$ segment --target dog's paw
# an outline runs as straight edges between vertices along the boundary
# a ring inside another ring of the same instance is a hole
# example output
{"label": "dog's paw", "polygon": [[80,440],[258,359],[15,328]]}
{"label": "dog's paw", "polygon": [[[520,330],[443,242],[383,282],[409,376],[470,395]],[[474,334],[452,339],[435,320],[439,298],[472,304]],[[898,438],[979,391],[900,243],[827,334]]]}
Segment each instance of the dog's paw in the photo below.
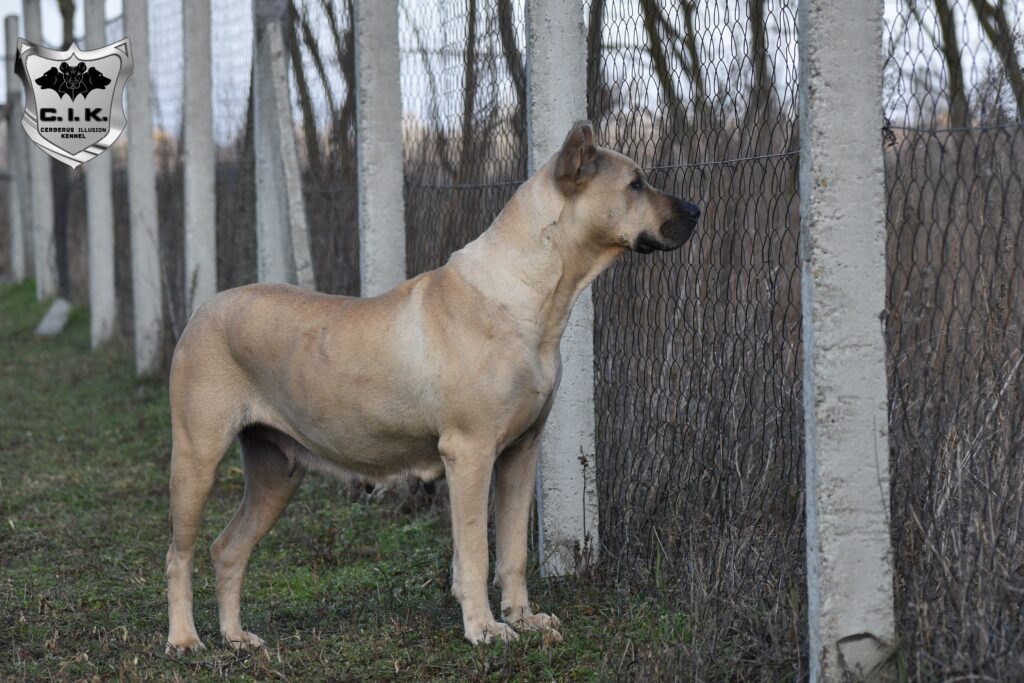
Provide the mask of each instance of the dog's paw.
{"label": "dog's paw", "polygon": [[264,642],[261,638],[254,634],[246,631],[239,631],[241,632],[230,634],[226,633],[222,633],[223,638],[225,643],[229,645],[232,649],[237,651],[246,650],[256,650],[265,646]]}
{"label": "dog's paw", "polygon": [[174,657],[194,652],[205,650],[205,646],[196,634],[192,634],[187,636],[175,637],[168,636],[165,650],[165,654],[170,657]]}
{"label": "dog's paw", "polygon": [[466,624],[465,633],[465,639],[474,645],[491,643],[499,640],[503,642],[511,642],[518,639],[518,635],[512,626],[490,619]]}
{"label": "dog's paw", "polygon": [[535,614],[524,608],[504,608],[503,613],[504,620],[517,629],[529,631],[539,631],[545,633],[545,642],[549,640],[554,643],[562,643],[562,637],[559,631],[560,621],[557,616],[541,613]]}

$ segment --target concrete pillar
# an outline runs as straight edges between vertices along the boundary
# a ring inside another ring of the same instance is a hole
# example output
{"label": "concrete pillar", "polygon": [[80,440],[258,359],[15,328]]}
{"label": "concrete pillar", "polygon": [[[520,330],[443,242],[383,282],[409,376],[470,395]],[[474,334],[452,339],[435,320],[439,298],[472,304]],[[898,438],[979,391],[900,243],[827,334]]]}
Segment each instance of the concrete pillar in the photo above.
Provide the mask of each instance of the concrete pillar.
{"label": "concrete pillar", "polygon": [[209,0],[187,0],[183,5],[184,47],[184,110],[187,114],[184,120],[184,194],[186,298],[188,309],[192,311],[215,294],[217,287],[217,275],[215,191],[215,161],[216,150],[213,137],[213,113],[211,79],[211,17]]}
{"label": "concrete pillar", "polygon": [[[37,147],[25,140],[27,151],[31,189],[29,198],[31,202],[33,255],[37,298],[41,301],[57,294],[58,278],[54,232],[54,208],[50,157]],[[23,15],[25,35],[27,40],[36,44],[42,44],[40,0],[23,0]]]}
{"label": "concrete pillar", "polygon": [[406,279],[405,230],[401,117],[402,113],[397,0],[358,0],[355,4],[355,24],[356,92],[360,263],[360,294],[365,297],[382,294]]}
{"label": "concrete pillar", "polygon": [[283,24],[287,19],[287,0],[254,0],[255,44],[253,85],[256,173],[256,200],[258,275],[260,281],[287,282],[312,289],[315,285],[302,190],[302,186],[289,93],[289,60]]}
{"label": "concrete pillar", "polygon": [[124,33],[130,38],[134,61],[134,74],[127,84],[128,161],[135,351],[137,372],[142,376],[158,370],[163,327],[161,273],[158,224],[152,111],[151,106],[152,89],[150,69],[148,0],[134,0],[124,3]]}
{"label": "concrete pillar", "polygon": [[[595,550],[598,546],[598,525],[595,465],[595,430],[593,356],[593,306],[592,293],[589,286],[580,296],[574,307],[561,343],[562,379],[542,439],[542,450],[537,489],[540,530],[541,571],[546,575],[560,575],[573,570],[574,549]],[[557,152],[574,121],[586,118],[586,46],[582,6],[579,0],[528,0],[526,4],[528,86],[527,90],[528,152],[531,174]]]}
{"label": "concrete pillar", "polygon": [[21,102],[20,78],[14,74],[14,67],[19,28],[19,21],[16,15],[5,16],[7,128],[8,179],[8,218],[9,222],[12,272],[15,282],[21,282],[28,276],[28,270],[26,256],[28,252],[25,237],[31,223],[31,217],[28,211],[28,175],[25,145],[26,137],[21,125],[23,110]]}
{"label": "concrete pillar", "polygon": [[[114,271],[115,256],[114,243],[111,158],[110,154],[101,154],[85,165],[88,239],[89,290],[91,345],[95,348],[110,339],[114,333],[117,307]],[[105,0],[85,0],[85,11],[86,49],[97,49],[106,45],[105,24]]]}
{"label": "concrete pillar", "polygon": [[808,600],[811,681],[845,681],[849,671],[860,680],[882,661],[894,637],[893,576],[889,524],[889,481],[885,350],[880,313],[884,310],[885,272],[885,203],[882,146],[882,2],[851,3],[840,0],[805,0],[799,4],[800,60],[800,188],[806,473]]}

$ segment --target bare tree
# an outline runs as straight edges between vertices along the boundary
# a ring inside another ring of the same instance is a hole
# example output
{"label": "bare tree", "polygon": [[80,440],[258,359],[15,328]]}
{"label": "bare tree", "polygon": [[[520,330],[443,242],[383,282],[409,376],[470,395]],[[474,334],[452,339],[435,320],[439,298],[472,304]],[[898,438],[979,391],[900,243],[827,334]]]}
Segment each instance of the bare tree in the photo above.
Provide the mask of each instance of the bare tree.
{"label": "bare tree", "polygon": [[460,171],[464,174],[470,171],[471,166],[470,162],[474,148],[474,105],[478,86],[477,71],[476,37],[477,21],[477,0],[468,0],[466,48],[465,46],[464,63],[465,85],[463,92],[463,112],[461,130],[461,152]]}
{"label": "bare tree", "polygon": [[[949,0],[935,0],[935,10],[940,32],[938,46],[944,58],[948,78],[947,93],[949,105],[949,122],[952,127],[959,128],[968,126],[968,102],[960,46],[956,29],[956,18]],[[916,15],[919,10],[913,9]]]}
{"label": "bare tree", "polygon": [[674,110],[679,101],[674,79],[665,49],[665,40],[662,33],[663,29],[668,23],[657,0],[639,0],[640,7],[643,15],[644,26],[648,39],[648,45],[653,69],[665,98],[670,109]]}
{"label": "bare tree", "polygon": [[587,76],[588,116],[593,120],[600,119],[608,106],[605,101],[602,77],[602,33],[604,26],[604,18],[605,0],[592,0],[590,7],[589,23],[587,39]]}
{"label": "bare tree", "polygon": [[748,0],[748,13],[750,32],[750,56],[752,67],[751,86],[747,104],[747,118],[762,118],[768,115],[772,100],[772,78],[770,70],[767,43],[767,19],[765,11],[765,0]]}
{"label": "bare tree", "polygon": [[[696,4],[693,0],[681,0],[679,8],[683,16],[683,32],[679,30],[677,23],[666,16],[659,0],[640,0],[653,68],[674,118],[680,118],[676,105],[681,104],[681,97],[677,85],[683,75],[691,85],[692,104],[703,102],[706,97],[706,89],[697,48],[695,26]],[[592,6],[591,31],[595,30],[593,11],[598,3]],[[599,26],[595,40],[600,41]],[[592,86],[588,78],[588,87]]]}
{"label": "bare tree", "polygon": [[706,98],[706,89],[697,49],[695,20],[696,4],[695,0],[681,0],[681,7],[683,11],[684,25],[684,34],[682,38],[682,43],[686,56],[685,65],[693,86],[693,97],[698,102],[703,102]]}
{"label": "bare tree", "polygon": [[[312,98],[305,72],[299,36],[300,30],[308,46],[312,46],[310,53],[315,66],[318,64],[323,82],[328,85],[319,53],[305,14],[298,9],[294,1],[288,5],[289,19],[286,25],[288,46],[293,74],[295,79],[299,105],[301,110],[308,168],[309,172],[318,177],[321,173],[320,144]],[[330,88],[325,86],[324,92],[330,93]]]}
{"label": "bare tree", "polygon": [[977,14],[984,33],[999,56],[1016,105],[1018,117],[1024,116],[1024,73],[1016,47],[1017,37],[1008,19],[1006,3],[1002,0],[997,0],[991,3],[987,0],[971,0],[971,4]]}
{"label": "bare tree", "polygon": [[511,0],[498,0],[497,7],[497,15],[500,41],[504,60],[516,92],[516,108],[514,113],[513,128],[518,137],[518,144],[520,156],[526,157],[526,128],[525,115],[526,93],[526,75],[522,57],[516,40],[513,11]]}

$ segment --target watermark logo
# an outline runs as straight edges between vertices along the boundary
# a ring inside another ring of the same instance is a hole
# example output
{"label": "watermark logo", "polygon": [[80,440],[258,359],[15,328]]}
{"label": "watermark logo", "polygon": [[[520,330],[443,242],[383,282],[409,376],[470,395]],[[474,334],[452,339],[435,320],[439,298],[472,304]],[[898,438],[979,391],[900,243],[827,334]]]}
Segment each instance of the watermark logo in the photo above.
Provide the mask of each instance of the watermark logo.
{"label": "watermark logo", "polygon": [[125,83],[132,74],[133,64],[129,40],[124,39],[99,49],[84,51],[73,44],[65,51],[56,51],[19,39],[15,67],[25,86],[26,104],[22,124],[30,139],[47,154],[74,168],[106,151],[118,138],[127,125],[122,96]]}

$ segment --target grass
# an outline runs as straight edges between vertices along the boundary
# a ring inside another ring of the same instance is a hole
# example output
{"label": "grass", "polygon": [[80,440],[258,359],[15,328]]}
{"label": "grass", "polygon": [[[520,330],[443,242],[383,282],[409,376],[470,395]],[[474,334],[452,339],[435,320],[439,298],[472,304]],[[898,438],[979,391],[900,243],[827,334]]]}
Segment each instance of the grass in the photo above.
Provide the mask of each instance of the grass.
{"label": "grass", "polygon": [[243,486],[237,451],[225,458],[207,511],[196,564],[196,621],[209,650],[174,660],[164,655],[166,614],[163,560],[169,535],[167,477],[171,441],[165,381],[135,379],[128,346],[116,343],[95,352],[89,351],[87,311],[75,309],[67,330],[55,339],[38,339],[31,332],[46,309],[35,301],[31,284],[0,288],[0,680],[156,679],[437,680],[612,680],[630,677],[637,664],[690,639],[693,624],[683,615],[648,597],[590,578],[543,580],[533,572],[529,578],[534,603],[563,617],[564,644],[550,645],[532,633],[509,645],[472,647],[462,639],[461,616],[448,590],[451,544],[446,512],[435,505],[411,513],[396,502],[353,501],[345,485],[311,474],[281,521],[255,551],[243,593],[243,625],[265,638],[268,649],[238,655],[219,643],[208,546],[240,502]]}

